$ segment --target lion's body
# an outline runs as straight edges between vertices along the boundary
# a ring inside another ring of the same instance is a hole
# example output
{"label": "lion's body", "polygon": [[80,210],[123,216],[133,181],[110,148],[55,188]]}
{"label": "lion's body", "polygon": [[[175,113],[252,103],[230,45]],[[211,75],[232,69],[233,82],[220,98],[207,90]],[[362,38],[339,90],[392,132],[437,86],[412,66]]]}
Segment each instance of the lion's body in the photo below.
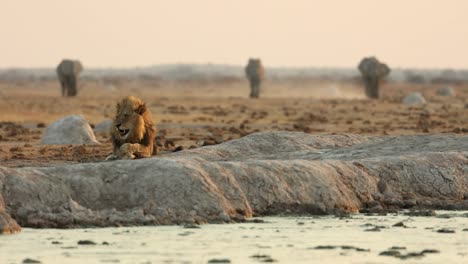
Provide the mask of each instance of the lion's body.
{"label": "lion's body", "polygon": [[150,157],[153,153],[155,134],[156,136],[156,128],[152,120],[151,114],[144,103],[140,99],[130,96],[117,103],[116,113],[111,130],[112,143],[114,148],[113,153],[108,159],[126,159]]}

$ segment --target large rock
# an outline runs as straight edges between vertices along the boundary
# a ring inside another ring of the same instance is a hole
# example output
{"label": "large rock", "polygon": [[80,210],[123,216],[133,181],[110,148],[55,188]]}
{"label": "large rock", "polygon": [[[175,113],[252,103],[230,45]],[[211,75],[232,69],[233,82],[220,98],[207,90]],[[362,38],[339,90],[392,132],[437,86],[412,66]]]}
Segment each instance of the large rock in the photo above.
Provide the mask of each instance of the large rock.
{"label": "large rock", "polygon": [[41,140],[41,144],[95,144],[99,143],[96,139],[92,129],[88,122],[80,115],[72,115],[63,118],[51,124],[47,127]]}
{"label": "large rock", "polygon": [[468,209],[468,202],[464,199],[468,191],[468,136],[442,135],[428,135],[389,137],[372,137],[353,135],[336,135],[320,136],[291,132],[265,132],[254,134],[218,145],[189,150],[141,160],[128,160],[36,168],[0,168],[0,189],[6,205],[6,210],[21,226],[34,227],[60,227],[171,224],[187,222],[225,222],[240,220],[253,215],[263,215],[297,213],[329,214],[381,208],[394,210],[414,206],[424,206],[429,208]]}
{"label": "large rock", "polygon": [[407,105],[418,105],[425,104],[426,102],[426,101],[422,94],[418,92],[415,92],[407,96],[403,99],[403,103]]}

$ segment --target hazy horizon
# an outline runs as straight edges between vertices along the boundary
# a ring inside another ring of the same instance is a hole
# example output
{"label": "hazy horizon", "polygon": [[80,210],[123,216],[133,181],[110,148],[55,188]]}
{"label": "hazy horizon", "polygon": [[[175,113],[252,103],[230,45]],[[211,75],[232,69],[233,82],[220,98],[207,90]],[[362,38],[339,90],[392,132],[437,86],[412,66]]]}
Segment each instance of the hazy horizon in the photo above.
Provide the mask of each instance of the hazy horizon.
{"label": "hazy horizon", "polygon": [[129,68],[165,64],[213,64],[244,65],[249,57],[261,57],[267,67],[330,67],[348,68],[355,67],[362,57],[374,55],[394,68],[441,68],[468,69],[468,17],[464,14],[468,8],[468,1],[461,0],[407,1],[402,0],[388,1],[363,0],[349,1],[318,1],[310,0],[284,1],[255,1],[241,0],[233,2],[214,0],[187,1],[113,0],[99,0],[66,1],[54,0],[32,1],[21,0],[7,1],[0,8],[0,31],[2,38],[0,49],[0,68],[47,68],[54,67],[63,58],[79,58],[87,68]]}

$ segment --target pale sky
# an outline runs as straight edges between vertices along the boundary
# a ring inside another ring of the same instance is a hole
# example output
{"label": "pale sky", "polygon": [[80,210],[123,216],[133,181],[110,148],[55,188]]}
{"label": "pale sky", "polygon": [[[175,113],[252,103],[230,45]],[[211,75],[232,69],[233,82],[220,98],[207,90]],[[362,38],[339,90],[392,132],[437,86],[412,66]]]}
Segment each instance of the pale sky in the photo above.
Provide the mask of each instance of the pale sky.
{"label": "pale sky", "polygon": [[0,0],[0,67],[54,67],[63,58],[79,58],[85,67],[129,67],[168,63],[218,63],[244,65],[250,56],[261,57],[266,66],[297,66],[354,67],[363,56],[374,55],[392,67],[445,68],[468,68],[468,0],[249,0],[70,0]]}

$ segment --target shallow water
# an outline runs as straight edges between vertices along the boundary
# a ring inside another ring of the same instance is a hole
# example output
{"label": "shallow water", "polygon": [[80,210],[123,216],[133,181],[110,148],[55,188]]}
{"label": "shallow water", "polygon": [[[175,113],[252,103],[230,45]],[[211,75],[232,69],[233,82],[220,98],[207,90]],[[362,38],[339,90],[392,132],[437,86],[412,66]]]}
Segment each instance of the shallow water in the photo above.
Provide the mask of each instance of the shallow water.
{"label": "shallow water", "polygon": [[[333,217],[271,217],[261,218],[266,223],[253,223],[210,225],[204,225],[197,229],[187,228],[180,226],[134,227],[62,230],[54,229],[24,229],[20,234],[0,236],[0,263],[20,263],[27,258],[38,260],[45,263],[207,263],[213,259],[229,259],[231,263],[262,263],[270,257],[276,263],[455,263],[468,263],[468,231],[462,231],[468,227],[468,219],[463,212],[438,212],[438,214],[451,214],[451,218],[431,217],[411,217],[403,215],[385,216],[374,216],[354,215],[350,218],[341,219]],[[403,260],[390,256],[378,256],[393,246],[406,247],[406,250],[398,250],[403,255],[428,249],[434,249],[441,252]],[[370,251],[361,251],[339,247],[332,249],[313,249],[323,245],[342,246],[352,246]],[[78,240],[91,240],[97,245],[78,245]],[[436,231],[442,228],[449,228],[456,233],[440,233]],[[375,226],[383,226],[379,232],[364,231]],[[392,227],[401,220],[407,227]],[[254,255],[267,255],[268,257],[253,258]]]}

